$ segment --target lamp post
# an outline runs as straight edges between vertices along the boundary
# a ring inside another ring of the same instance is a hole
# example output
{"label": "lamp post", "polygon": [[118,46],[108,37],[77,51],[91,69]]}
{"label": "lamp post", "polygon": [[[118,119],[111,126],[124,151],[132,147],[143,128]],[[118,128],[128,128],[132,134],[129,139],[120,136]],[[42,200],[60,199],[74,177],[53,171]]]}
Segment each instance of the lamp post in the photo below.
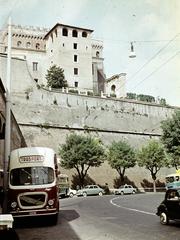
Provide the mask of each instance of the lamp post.
{"label": "lamp post", "polygon": [[131,42],[131,49],[130,53],[129,58],[135,58],[136,56],[135,51],[134,53],[134,49],[133,42]]}
{"label": "lamp post", "polygon": [[8,181],[8,167],[10,154],[11,146],[11,100],[10,96],[11,90],[11,49],[11,17],[9,17],[8,24],[8,39],[7,58],[7,67],[6,86],[6,115],[5,136],[5,149],[4,168],[4,177],[3,181],[4,195],[3,209],[3,213],[6,213],[7,211],[7,199]]}

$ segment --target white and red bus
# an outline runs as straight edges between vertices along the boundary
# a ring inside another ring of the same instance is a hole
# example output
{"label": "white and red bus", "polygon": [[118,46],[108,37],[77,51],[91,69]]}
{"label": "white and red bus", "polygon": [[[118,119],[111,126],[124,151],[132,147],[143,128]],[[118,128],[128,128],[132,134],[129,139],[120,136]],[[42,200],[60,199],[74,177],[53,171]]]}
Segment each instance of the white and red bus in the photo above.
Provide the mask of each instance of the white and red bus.
{"label": "white and red bus", "polygon": [[55,152],[51,148],[39,147],[28,147],[26,148],[20,148],[12,151],[10,156],[9,169],[9,178],[8,201],[8,212],[12,214],[14,218],[15,217],[40,216],[46,215],[50,216],[55,223],[57,222],[59,207],[58,186],[57,179],[58,173],[58,169],[57,160]]}

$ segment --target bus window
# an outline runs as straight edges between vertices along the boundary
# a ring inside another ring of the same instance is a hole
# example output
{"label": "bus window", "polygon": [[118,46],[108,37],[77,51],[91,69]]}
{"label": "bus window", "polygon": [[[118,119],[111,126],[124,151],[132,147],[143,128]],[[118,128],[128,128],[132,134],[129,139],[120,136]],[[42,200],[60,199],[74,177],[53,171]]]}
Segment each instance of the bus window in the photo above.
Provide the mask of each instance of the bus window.
{"label": "bus window", "polygon": [[46,167],[28,167],[24,168],[12,169],[10,176],[10,181],[11,185],[15,186],[30,185],[34,185],[49,184],[53,182],[54,180],[54,172],[52,168]]}

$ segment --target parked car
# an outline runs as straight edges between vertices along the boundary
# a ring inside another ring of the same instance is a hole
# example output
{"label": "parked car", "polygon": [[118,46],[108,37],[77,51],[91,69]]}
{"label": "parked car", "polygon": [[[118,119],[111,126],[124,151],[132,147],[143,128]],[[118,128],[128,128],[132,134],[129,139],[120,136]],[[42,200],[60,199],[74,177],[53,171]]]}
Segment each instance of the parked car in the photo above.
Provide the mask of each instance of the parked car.
{"label": "parked car", "polygon": [[88,185],[83,188],[79,190],[78,190],[76,195],[79,196],[83,196],[85,197],[89,195],[97,195],[102,196],[104,194],[104,190],[97,185]]}
{"label": "parked car", "polygon": [[122,194],[120,195],[129,194],[135,194],[136,192],[136,187],[135,189],[132,185],[128,185],[127,184],[120,186],[119,189],[115,190],[115,194]]}
{"label": "parked car", "polygon": [[167,225],[169,222],[169,220],[176,220],[180,221],[180,189],[170,189],[166,191],[165,197],[163,201],[161,203],[157,208],[157,211],[156,216],[157,214],[160,218],[160,223],[164,225]]}
{"label": "parked car", "polygon": [[77,192],[78,191],[70,188],[69,189],[67,195],[67,196],[71,197],[71,198],[75,196]]}

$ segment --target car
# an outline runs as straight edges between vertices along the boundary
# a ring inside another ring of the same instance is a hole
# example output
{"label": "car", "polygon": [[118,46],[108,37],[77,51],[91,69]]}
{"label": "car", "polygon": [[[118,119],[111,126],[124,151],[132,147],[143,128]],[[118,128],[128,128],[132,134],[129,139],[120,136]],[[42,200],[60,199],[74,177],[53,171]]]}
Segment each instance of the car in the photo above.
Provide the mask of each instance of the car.
{"label": "car", "polygon": [[85,197],[91,195],[97,195],[102,196],[104,194],[104,190],[97,185],[88,185],[83,188],[77,191],[76,195],[79,196],[83,196]]}
{"label": "car", "polygon": [[77,192],[78,191],[70,188],[69,189],[67,193],[67,196],[71,198],[75,196]]}
{"label": "car", "polygon": [[156,215],[160,217],[160,223],[164,225],[165,225],[169,224],[169,220],[175,220],[179,221],[180,219],[180,188],[178,189],[170,189],[166,191],[165,197],[164,199],[157,208],[157,210]]}
{"label": "car", "polygon": [[115,190],[115,194],[122,194],[120,195],[129,194],[135,194],[136,192],[136,188],[135,188],[131,185],[126,184],[121,186],[120,185],[119,189],[117,189]]}

